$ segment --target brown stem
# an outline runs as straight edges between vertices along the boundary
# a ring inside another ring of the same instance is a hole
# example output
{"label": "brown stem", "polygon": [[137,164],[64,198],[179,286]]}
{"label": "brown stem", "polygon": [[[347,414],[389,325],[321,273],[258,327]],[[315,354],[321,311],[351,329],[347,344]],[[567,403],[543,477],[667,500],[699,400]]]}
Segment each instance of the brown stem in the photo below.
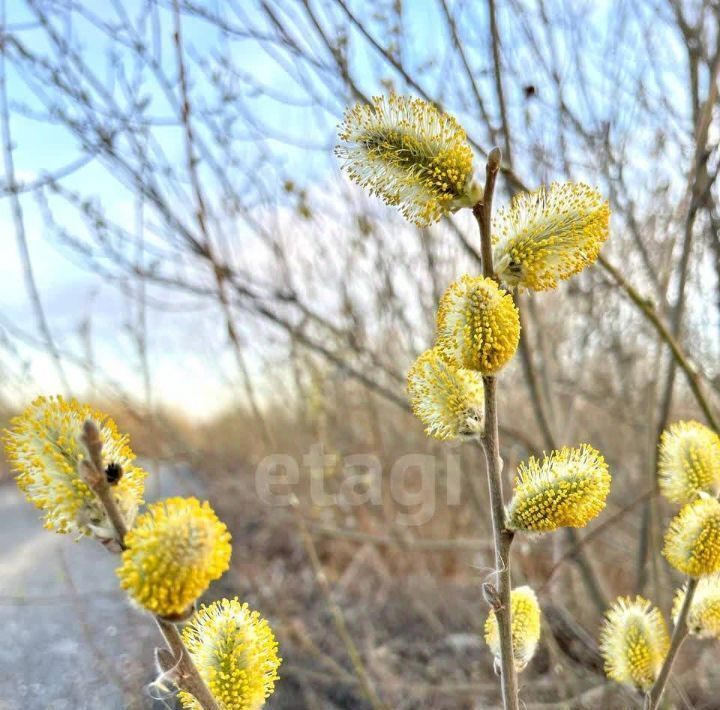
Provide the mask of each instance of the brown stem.
{"label": "brown stem", "polygon": [[685,596],[682,607],[674,628],[669,649],[659,674],[650,692],[647,696],[645,704],[645,710],[654,710],[658,707],[668,681],[677,654],[683,642],[688,634],[687,619],[698,583],[697,579],[688,579]]}
{"label": "brown stem", "polygon": [[488,10],[491,39],[495,85],[496,94],[500,110],[505,151],[507,164],[512,166],[510,131],[509,123],[503,85],[500,52],[500,38],[496,14],[496,6],[494,0],[488,0]]}
{"label": "brown stem", "polygon": [[512,635],[510,551],[514,534],[506,528],[501,478],[503,465],[499,452],[499,440],[497,426],[496,391],[496,378],[492,376],[483,377],[485,392],[485,424],[481,439],[485,452],[492,517],[496,572],[497,576],[496,603],[492,604],[499,629],[502,691],[504,710],[518,710],[518,688],[513,656]]}
{"label": "brown stem", "polygon": [[[500,455],[496,393],[496,376],[483,376],[485,405],[484,427],[480,438],[485,454],[489,492],[491,507],[497,581],[497,588],[485,595],[492,600],[491,605],[497,620],[500,644],[500,658],[503,705],[506,710],[519,710],[517,677],[514,664],[512,640],[511,595],[510,551],[514,534],[506,528],[502,486],[502,461]],[[480,228],[483,273],[485,277],[496,279],[493,267],[491,229],[492,200],[496,177],[500,165],[501,153],[498,147],[489,152],[486,173],[486,181],[483,199],[474,206],[473,211]]]}
{"label": "brown stem", "polygon": [[174,664],[173,682],[179,687],[193,696],[203,710],[220,710],[220,707],[213,697],[199,673],[191,657],[184,644],[176,624],[155,615],[155,620],[173,656]]}
{"label": "brown stem", "polygon": [[486,180],[483,197],[473,208],[473,213],[479,225],[481,237],[481,252],[483,275],[497,281],[493,266],[492,243],[492,203],[497,175],[500,165],[502,154],[499,148],[494,147],[488,155],[486,173]]}
{"label": "brown stem", "polygon": [[127,526],[116,500],[107,481],[102,460],[102,442],[97,425],[93,421],[89,420],[84,423],[82,439],[88,450],[90,459],[83,461],[85,480],[101,502],[116,533],[117,542],[121,549],[125,549],[124,540],[127,533]]}

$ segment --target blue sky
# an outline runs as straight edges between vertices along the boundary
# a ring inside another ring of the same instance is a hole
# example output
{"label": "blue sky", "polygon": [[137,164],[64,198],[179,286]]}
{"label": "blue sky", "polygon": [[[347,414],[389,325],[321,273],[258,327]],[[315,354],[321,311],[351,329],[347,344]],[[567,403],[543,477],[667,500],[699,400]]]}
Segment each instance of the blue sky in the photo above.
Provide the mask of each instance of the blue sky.
{"label": "blue sky", "polygon": [[[27,194],[22,201],[35,274],[55,338],[64,349],[83,354],[79,328],[91,316],[96,357],[134,392],[141,392],[137,353],[125,326],[134,317],[132,301],[80,265],[49,235],[36,201]],[[225,336],[219,319],[204,312],[159,313],[150,310],[152,375],[159,400],[205,416],[228,403],[227,381],[235,376],[232,363],[226,355],[217,357]],[[304,106],[278,110],[278,104],[269,98],[253,97],[253,108],[270,132],[308,141],[313,147],[306,149],[270,139],[259,147],[272,151],[280,168],[277,175],[292,175],[300,185],[316,189],[330,189],[340,174],[331,153],[335,123],[340,119],[344,98],[326,87],[337,108],[336,118]],[[16,115],[12,123],[17,180],[31,181],[77,159],[82,150],[66,129]],[[38,336],[22,277],[7,198],[0,200],[2,319]],[[98,197],[111,218],[133,230],[138,209],[133,195],[100,164],[91,163],[63,182],[67,186]],[[438,32],[438,3],[422,0],[404,4],[405,33],[416,64],[444,54],[445,36]],[[297,94],[285,71],[254,42],[240,42],[242,64],[252,79],[282,94]],[[599,53],[618,29],[608,19],[609,2],[571,4],[576,14],[565,18],[569,26],[577,22]],[[20,352],[29,367],[21,387],[7,387],[6,396],[19,397],[58,389],[58,382],[47,356],[32,348],[21,347]],[[109,39],[79,20],[73,31],[100,77],[110,86],[113,79],[108,60]],[[362,90],[371,95],[383,90],[382,79],[397,79],[381,65],[376,54],[364,46],[353,53],[353,65],[358,67]],[[209,53],[222,46],[223,40],[203,22],[188,20],[183,25],[186,45],[197,53]],[[571,93],[579,111],[588,110],[600,121],[608,102],[615,99],[609,82],[599,70],[596,85],[587,88],[592,100],[585,110],[581,100]],[[636,127],[630,148],[635,154],[628,167],[637,171],[639,193],[647,176],[646,144],[652,140],[651,127]],[[8,65],[8,87],[12,105],[36,105],[37,101],[26,82]],[[440,86],[443,92],[456,91],[444,75],[447,67],[442,61],[428,64],[419,76],[424,87]],[[185,160],[177,128],[158,128],[155,134],[173,163]],[[162,92],[150,81],[147,86],[151,115],[161,118],[170,113]],[[687,97],[671,72],[661,75],[667,86],[660,87],[648,76],[648,90],[669,90],[680,105]],[[18,26],[31,19],[23,2],[12,2],[8,8],[8,24]],[[527,81],[532,82],[537,71],[532,55],[518,47],[511,60],[527,67]],[[56,215],[71,232],[83,233],[81,225],[70,209],[60,208]],[[81,395],[87,388],[85,373],[69,366],[74,391]],[[560,44],[569,86],[575,70],[571,48]],[[43,47],[42,33],[29,29],[19,35],[31,48]],[[196,97],[204,97],[203,78],[191,67]],[[249,15],[232,19],[237,23],[258,21],[252,6],[244,9]],[[459,117],[468,128],[478,124],[478,116],[460,112]],[[169,35],[163,43],[164,58],[172,65],[172,47]],[[483,47],[487,39],[479,34],[474,37],[473,50]],[[257,146],[239,146],[251,162]],[[669,58],[680,50],[665,43],[664,51]],[[507,27],[508,44],[515,41],[516,28]],[[509,88],[511,106],[522,87]],[[242,228],[232,227],[239,244],[244,238]],[[133,16],[135,3],[124,3],[129,15]],[[476,77],[481,84],[492,81],[488,75]],[[106,6],[87,3],[95,11]],[[114,16],[109,2],[106,15]]]}

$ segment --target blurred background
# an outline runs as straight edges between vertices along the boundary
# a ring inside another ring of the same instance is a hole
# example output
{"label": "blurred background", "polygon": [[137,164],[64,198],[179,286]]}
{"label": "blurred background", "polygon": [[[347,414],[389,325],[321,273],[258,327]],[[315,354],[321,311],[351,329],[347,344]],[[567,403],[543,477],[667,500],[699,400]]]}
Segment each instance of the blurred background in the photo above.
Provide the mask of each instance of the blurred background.
{"label": "blurred background", "polygon": [[[720,3],[715,0],[77,0],[0,0],[0,153],[0,425],[38,394],[61,393],[91,402],[113,416],[150,472],[150,495],[193,494],[209,498],[234,535],[233,567],[207,596],[238,595],[270,618],[285,662],[269,708],[371,708],[337,624],[346,623],[371,685],[387,708],[497,708],[499,686],[481,633],[486,611],[479,586],[491,576],[491,534],[482,456],[477,446],[433,443],[408,411],[403,378],[414,357],[432,343],[437,299],[458,274],[479,272],[477,227],[469,211],[420,230],[345,180],[332,153],[344,107],[390,91],[422,97],[453,113],[467,130],[481,176],[488,149],[498,144],[505,158],[495,205],[519,190],[555,180],[582,180],[598,187],[612,203],[612,229],[601,262],[555,291],[524,297],[522,349],[499,380],[501,438],[507,485],[519,460],[560,445],[589,442],[606,454],[614,479],[607,510],[587,529],[514,545],[514,581],[534,586],[544,611],[543,647],[520,679],[526,708],[632,708],[639,700],[605,681],[595,642],[602,612],[616,595],[643,593],[668,612],[679,578],[659,554],[671,508],[655,493],[656,445],[660,431],[679,417],[706,421],[697,394],[717,413],[720,388],[720,113],[718,101]],[[42,710],[173,707],[172,695],[151,685],[155,630],[117,591],[111,557],[87,540],[78,543],[42,531],[38,514],[16,491],[7,465],[0,462],[0,622],[7,632],[0,653],[0,708]],[[694,641],[682,649],[667,707],[720,709],[718,645]]]}

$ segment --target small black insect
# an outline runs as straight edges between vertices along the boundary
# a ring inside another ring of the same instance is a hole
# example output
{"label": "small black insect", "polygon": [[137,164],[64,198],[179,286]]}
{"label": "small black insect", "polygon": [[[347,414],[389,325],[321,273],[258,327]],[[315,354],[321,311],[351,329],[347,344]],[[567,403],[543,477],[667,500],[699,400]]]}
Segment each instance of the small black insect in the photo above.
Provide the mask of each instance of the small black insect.
{"label": "small black insect", "polygon": [[105,471],[106,478],[109,484],[113,485],[117,484],[120,480],[123,474],[123,470],[121,465],[112,461],[106,468]]}
{"label": "small black insect", "polygon": [[537,89],[535,85],[531,84],[528,84],[523,87],[523,92],[526,99],[529,99],[533,97],[537,94]]}

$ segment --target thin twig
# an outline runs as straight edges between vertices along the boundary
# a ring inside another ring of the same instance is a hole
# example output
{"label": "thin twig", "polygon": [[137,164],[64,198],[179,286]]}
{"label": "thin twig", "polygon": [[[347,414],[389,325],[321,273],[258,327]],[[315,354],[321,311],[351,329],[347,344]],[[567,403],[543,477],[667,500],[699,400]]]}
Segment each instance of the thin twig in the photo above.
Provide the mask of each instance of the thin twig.
{"label": "thin twig", "polygon": [[[492,600],[491,606],[497,619],[500,645],[500,659],[503,702],[505,710],[519,710],[517,678],[514,663],[512,637],[510,553],[514,533],[506,528],[502,484],[502,461],[500,455],[496,393],[496,376],[483,376],[485,405],[484,427],[480,438],[485,453],[492,517],[497,587],[488,595]],[[500,167],[501,151],[495,147],[488,155],[485,189],[482,200],[475,205],[473,212],[480,229],[483,272],[484,277],[497,279],[493,269],[491,230],[492,199],[497,173]]]}
{"label": "thin twig", "polygon": [[304,518],[298,508],[296,499],[293,503],[299,530],[316,578],[330,611],[336,631],[342,642],[353,667],[363,694],[374,710],[387,710],[387,706],[380,699],[367,672],[360,653],[349,631],[342,611],[333,597],[332,590],[322,566],[314,541],[309,531]]}
{"label": "thin twig", "polygon": [[682,607],[674,628],[669,649],[657,678],[645,701],[645,710],[654,710],[658,707],[671,672],[674,661],[683,642],[688,634],[687,619],[699,580],[688,578],[685,595]]}
{"label": "thin twig", "polygon": [[505,157],[508,165],[512,166],[513,162],[512,160],[510,130],[503,84],[500,54],[500,37],[496,14],[496,7],[495,0],[488,0],[488,7],[490,36],[492,49],[495,86],[497,98],[500,110],[503,136],[504,140]]}
{"label": "thin twig", "polygon": [[100,500],[116,533],[117,542],[122,550],[125,546],[124,540],[128,531],[126,523],[108,483],[102,460],[102,443],[99,430],[95,423],[89,420],[84,423],[82,439],[89,453],[90,459],[83,461],[84,473],[84,478],[86,482]]}
{"label": "thin twig", "polygon": [[653,326],[661,338],[669,347],[675,360],[685,375],[690,388],[707,421],[715,431],[720,431],[720,423],[711,408],[701,386],[698,372],[695,366],[690,362],[679,343],[659,316],[654,306],[643,297],[604,256],[600,255],[598,262],[611,276],[618,286],[622,288],[630,299]]}
{"label": "thin twig", "polygon": [[639,495],[612,515],[604,519],[603,522],[582,538],[578,540],[576,544],[568,547],[550,570],[540,590],[542,592],[549,583],[559,568],[567,561],[574,558],[580,549],[593,539],[600,536],[605,530],[615,524],[623,517],[635,507],[655,494],[656,490],[653,488]]}

